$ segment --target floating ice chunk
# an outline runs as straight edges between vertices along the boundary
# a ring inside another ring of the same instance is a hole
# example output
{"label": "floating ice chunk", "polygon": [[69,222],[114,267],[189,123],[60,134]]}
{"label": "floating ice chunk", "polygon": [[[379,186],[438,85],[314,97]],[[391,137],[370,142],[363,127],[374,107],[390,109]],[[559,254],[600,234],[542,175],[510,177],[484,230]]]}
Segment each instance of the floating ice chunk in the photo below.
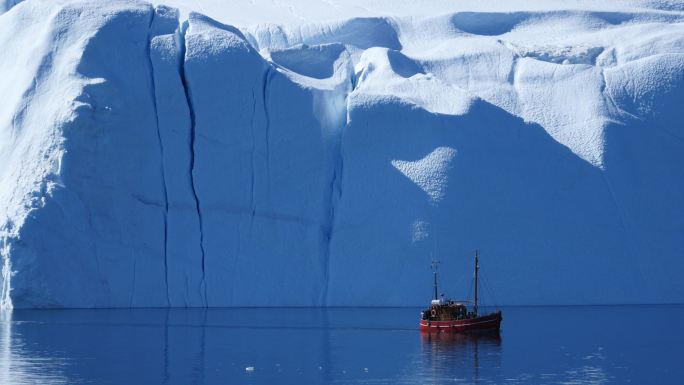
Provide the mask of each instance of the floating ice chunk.
{"label": "floating ice chunk", "polygon": [[443,199],[445,192],[448,178],[447,173],[450,167],[450,163],[456,154],[456,150],[449,147],[439,147],[423,158],[415,161],[391,160],[393,166],[417,185],[425,192],[426,192],[433,203],[437,203]]}
{"label": "floating ice chunk", "polygon": [[253,372],[255,371],[255,367],[251,366],[249,366],[245,368],[245,371],[248,372]]}

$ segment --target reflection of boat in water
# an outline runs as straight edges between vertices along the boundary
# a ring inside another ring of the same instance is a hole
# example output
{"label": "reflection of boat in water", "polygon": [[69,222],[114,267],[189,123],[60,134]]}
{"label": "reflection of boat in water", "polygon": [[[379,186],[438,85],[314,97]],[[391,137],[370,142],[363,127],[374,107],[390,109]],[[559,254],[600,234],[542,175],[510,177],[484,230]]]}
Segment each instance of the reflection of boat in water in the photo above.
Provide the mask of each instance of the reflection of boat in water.
{"label": "reflection of boat in water", "polygon": [[434,297],[429,308],[421,312],[420,330],[424,332],[441,332],[458,333],[481,332],[499,332],[502,318],[502,314],[500,310],[484,315],[480,315],[478,310],[478,274],[479,268],[477,251],[475,257],[474,294],[474,299],[472,308],[469,312],[465,303],[470,301],[443,300],[438,297],[438,287],[436,263],[433,263],[434,271]]}
{"label": "reflection of boat in water", "polygon": [[[482,373],[486,377],[491,377],[501,366],[501,347],[502,341],[499,332],[483,333],[426,333],[420,333],[422,359],[426,371],[421,375],[441,379],[444,383],[454,381],[455,378],[461,378],[466,382],[474,384],[480,383]],[[487,383],[496,383],[496,381],[483,381]]]}
{"label": "reflection of boat in water", "polygon": [[501,346],[501,338],[500,333],[494,332],[492,333],[421,333],[421,343],[435,347],[454,347],[483,344],[490,346]]}

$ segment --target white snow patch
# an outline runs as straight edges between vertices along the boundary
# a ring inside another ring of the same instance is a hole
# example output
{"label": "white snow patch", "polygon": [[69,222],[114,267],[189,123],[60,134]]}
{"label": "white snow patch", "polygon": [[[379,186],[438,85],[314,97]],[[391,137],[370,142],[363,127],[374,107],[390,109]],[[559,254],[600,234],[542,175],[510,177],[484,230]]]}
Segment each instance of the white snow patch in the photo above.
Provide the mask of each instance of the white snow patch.
{"label": "white snow patch", "polygon": [[462,115],[468,110],[473,101],[473,97],[457,85],[447,83],[437,78],[432,73],[426,73],[418,62],[395,50],[377,47],[368,49],[362,54],[355,68],[357,79],[357,86],[354,93],[361,93],[376,99],[381,99],[390,95],[434,113],[453,115]]}
{"label": "white snow patch", "polygon": [[429,223],[428,223],[421,219],[417,219],[412,226],[412,242],[415,243],[427,239],[429,236]]}
{"label": "white snow patch", "polygon": [[456,155],[457,151],[449,147],[438,147],[423,158],[415,161],[391,160],[393,166],[423,190],[435,204],[441,201],[445,196],[448,179],[448,171],[452,160]]}
{"label": "white snow patch", "polygon": [[504,42],[503,44],[521,57],[530,57],[541,61],[545,61],[558,64],[588,64],[592,65],[595,64],[597,56],[603,52],[603,47],[588,47],[580,45],[576,46],[549,46],[547,45],[527,47],[523,46],[518,46],[512,43]]}

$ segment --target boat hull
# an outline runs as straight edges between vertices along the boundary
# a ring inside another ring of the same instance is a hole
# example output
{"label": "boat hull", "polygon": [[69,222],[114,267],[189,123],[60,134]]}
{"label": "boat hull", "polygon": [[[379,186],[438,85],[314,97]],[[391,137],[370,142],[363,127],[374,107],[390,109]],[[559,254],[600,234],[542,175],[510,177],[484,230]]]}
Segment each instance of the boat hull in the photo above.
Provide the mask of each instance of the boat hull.
{"label": "boat hull", "polygon": [[444,321],[440,321],[420,320],[420,330],[423,332],[431,332],[463,333],[476,332],[499,332],[502,319],[501,311],[497,311],[497,312],[474,318],[458,320]]}

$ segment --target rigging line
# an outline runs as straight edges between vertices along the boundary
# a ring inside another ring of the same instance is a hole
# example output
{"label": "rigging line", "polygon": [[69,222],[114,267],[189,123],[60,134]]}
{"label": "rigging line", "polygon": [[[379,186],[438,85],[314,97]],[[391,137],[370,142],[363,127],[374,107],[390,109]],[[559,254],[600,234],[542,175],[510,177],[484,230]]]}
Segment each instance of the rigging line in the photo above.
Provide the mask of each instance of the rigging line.
{"label": "rigging line", "polygon": [[[481,285],[483,290],[482,291],[484,295],[483,298],[485,297],[489,300],[491,300],[490,292],[489,290],[489,286],[488,282],[485,277],[483,273],[481,276],[482,285]],[[485,302],[483,301],[483,303],[487,303]]]}
{"label": "rigging line", "polygon": [[483,308],[489,308],[490,301],[491,299],[488,291],[488,287],[486,283],[482,274],[480,274],[479,278],[481,291],[481,295],[480,296],[482,299]]}
{"label": "rigging line", "polygon": [[493,306],[498,307],[498,301],[494,293],[494,289],[489,280],[487,277],[483,276],[483,284],[485,289],[488,293],[488,296],[492,297],[491,298],[492,304]]}
{"label": "rigging line", "polygon": [[[454,282],[454,287],[457,288],[461,288],[463,283],[464,278],[464,274],[462,273],[461,273]],[[461,292],[462,294],[462,291],[458,291]]]}
{"label": "rigging line", "polygon": [[497,297],[496,296],[496,292],[494,287],[488,279],[487,282],[488,287],[491,292],[492,300],[494,305],[498,306],[500,302],[499,302]]}
{"label": "rigging line", "polygon": [[489,291],[489,287],[488,283],[485,287],[486,296],[487,300],[487,307],[491,309],[492,307],[496,307],[496,305],[490,290]]}

